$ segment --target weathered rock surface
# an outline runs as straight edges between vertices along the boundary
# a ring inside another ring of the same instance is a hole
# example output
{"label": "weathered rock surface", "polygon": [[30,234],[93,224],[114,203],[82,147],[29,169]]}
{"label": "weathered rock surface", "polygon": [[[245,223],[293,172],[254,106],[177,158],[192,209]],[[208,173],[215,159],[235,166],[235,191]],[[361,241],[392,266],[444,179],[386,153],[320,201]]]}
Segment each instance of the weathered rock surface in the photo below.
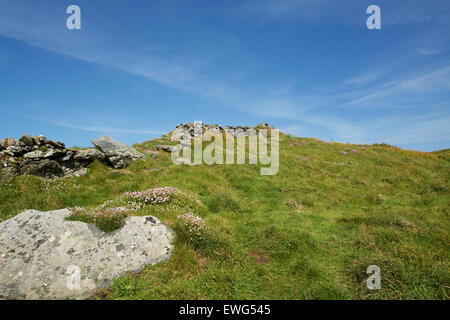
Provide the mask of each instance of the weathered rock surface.
{"label": "weathered rock surface", "polygon": [[144,157],[144,155],[137,151],[137,150],[122,143],[114,140],[108,136],[91,140],[94,145],[102,152],[104,153],[106,157],[112,165],[116,169],[124,168],[132,162],[136,160],[140,159]]}
{"label": "weathered rock surface", "polygon": [[20,174],[28,174],[51,178],[54,177],[62,177],[65,173],[62,167],[58,162],[54,160],[45,159],[34,163],[33,162],[25,164],[20,168]]}
{"label": "weathered rock surface", "polygon": [[50,299],[87,298],[98,288],[109,286],[114,279],[128,272],[139,272],[144,266],[154,264],[170,257],[172,249],[173,232],[153,216],[129,217],[122,228],[112,233],[106,234],[93,225],[80,222],[67,221],[64,219],[72,213],[68,209],[43,212],[32,210],[26,211],[0,224],[0,299]]}
{"label": "weathered rock surface", "polygon": [[74,159],[80,161],[92,161],[95,159],[104,160],[105,158],[105,154],[100,151],[96,149],[89,149],[85,150],[80,150],[74,155]]}

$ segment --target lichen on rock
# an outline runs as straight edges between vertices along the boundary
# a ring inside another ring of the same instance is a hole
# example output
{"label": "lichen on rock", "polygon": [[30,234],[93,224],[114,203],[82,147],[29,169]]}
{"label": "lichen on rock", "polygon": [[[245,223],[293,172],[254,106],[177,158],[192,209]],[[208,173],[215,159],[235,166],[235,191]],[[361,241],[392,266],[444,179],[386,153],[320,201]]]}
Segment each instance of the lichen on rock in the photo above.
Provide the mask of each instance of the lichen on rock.
{"label": "lichen on rock", "polygon": [[80,299],[89,297],[95,290],[111,285],[114,279],[129,272],[139,272],[146,266],[168,259],[172,253],[173,232],[158,219],[151,216],[128,217],[123,227],[111,233],[104,233],[94,225],[76,221],[64,220],[73,213],[67,209],[54,211],[42,212],[34,210],[26,211],[0,224],[0,299],[62,299],[73,298]]}

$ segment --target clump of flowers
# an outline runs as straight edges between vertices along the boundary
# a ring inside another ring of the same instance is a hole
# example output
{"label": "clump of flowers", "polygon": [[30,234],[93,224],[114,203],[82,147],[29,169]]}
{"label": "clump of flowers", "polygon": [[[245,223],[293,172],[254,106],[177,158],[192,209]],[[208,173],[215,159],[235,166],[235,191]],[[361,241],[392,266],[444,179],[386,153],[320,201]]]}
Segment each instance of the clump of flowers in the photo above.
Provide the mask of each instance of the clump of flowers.
{"label": "clump of flowers", "polygon": [[107,220],[109,221],[113,220],[120,224],[124,223],[129,211],[129,209],[125,208],[107,208],[109,209],[104,208],[106,209],[101,209],[97,211],[91,212],[90,215],[92,216],[95,223],[100,223]]}
{"label": "clump of flowers", "polygon": [[124,207],[112,208],[107,208],[105,203],[97,207],[90,210],[80,207],[76,207],[70,208],[73,214],[70,220],[80,220],[85,222],[92,223],[96,224],[100,229],[106,232],[112,231],[120,227],[124,224],[130,210]]}
{"label": "clump of flowers", "polygon": [[44,191],[61,192],[70,192],[73,190],[78,190],[82,187],[66,179],[58,179],[56,180],[52,180],[44,181],[42,187]]}
{"label": "clump of flowers", "polygon": [[125,195],[126,196],[134,199],[145,204],[163,204],[167,203],[171,200],[171,196],[176,192],[176,189],[171,187],[165,187],[161,188],[154,188],[143,191],[137,192],[126,192]]}
{"label": "clump of flowers", "polygon": [[206,223],[203,219],[197,216],[196,216],[192,213],[187,213],[182,215],[178,215],[178,217],[182,220],[184,225],[189,233],[189,238],[193,241],[197,241],[202,240],[202,239],[209,231],[208,225]]}

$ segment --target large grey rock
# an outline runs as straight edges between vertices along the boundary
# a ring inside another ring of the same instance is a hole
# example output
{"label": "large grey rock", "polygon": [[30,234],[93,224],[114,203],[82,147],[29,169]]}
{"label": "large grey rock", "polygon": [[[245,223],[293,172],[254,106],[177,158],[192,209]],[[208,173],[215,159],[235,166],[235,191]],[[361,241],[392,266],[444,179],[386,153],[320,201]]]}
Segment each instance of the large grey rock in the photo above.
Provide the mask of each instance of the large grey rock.
{"label": "large grey rock", "polygon": [[80,161],[92,161],[95,159],[103,160],[105,158],[105,154],[100,151],[96,149],[87,149],[85,150],[78,150],[75,155],[74,158],[75,160]]}
{"label": "large grey rock", "polygon": [[154,264],[169,258],[172,252],[173,232],[156,218],[149,216],[129,217],[122,228],[112,233],[107,234],[101,231],[96,226],[80,222],[64,221],[71,213],[68,209],[43,212],[32,210],[26,211],[0,224],[0,299],[48,299],[87,298],[98,288],[109,286],[114,279],[128,272],[140,272],[144,266]]}
{"label": "large grey rock", "polygon": [[94,145],[101,151],[105,154],[106,158],[107,158],[114,168],[118,169],[123,168],[127,166],[132,162],[145,157],[144,155],[135,149],[115,140],[108,136],[103,137],[91,140]]}

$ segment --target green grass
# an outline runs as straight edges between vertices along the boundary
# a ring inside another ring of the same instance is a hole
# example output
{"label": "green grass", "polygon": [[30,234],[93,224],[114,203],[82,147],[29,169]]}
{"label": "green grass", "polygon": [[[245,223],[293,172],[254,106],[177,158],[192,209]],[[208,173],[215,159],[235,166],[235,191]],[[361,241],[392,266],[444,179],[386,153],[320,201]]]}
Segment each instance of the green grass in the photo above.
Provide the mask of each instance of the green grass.
{"label": "green grass", "polygon": [[[172,164],[169,154],[160,153],[156,160],[150,157],[132,164],[122,173],[96,162],[91,165],[86,176],[49,181],[29,176],[18,177],[0,187],[0,219],[5,220],[26,209],[49,210],[78,206],[93,208],[111,199],[121,199],[125,191],[138,191],[156,187],[174,187],[182,192],[177,200],[166,206],[149,206],[133,214],[152,214],[173,228],[177,235],[173,257],[167,261],[144,269],[141,273],[124,276],[116,280],[111,288],[99,291],[93,298],[126,299],[448,299],[450,284],[449,251],[449,200],[450,160],[447,150],[431,153],[407,151],[383,144],[362,147],[348,144],[328,143],[309,138],[296,138],[280,134],[280,169],[276,176],[260,176],[259,165],[221,165],[179,166]],[[193,241],[177,216],[191,211],[205,220],[210,229],[202,241]],[[366,268],[374,264],[381,268],[381,290],[368,290],[366,286]],[[165,141],[155,139],[134,146],[141,152]],[[357,153],[340,154],[349,149],[358,149]]]}

